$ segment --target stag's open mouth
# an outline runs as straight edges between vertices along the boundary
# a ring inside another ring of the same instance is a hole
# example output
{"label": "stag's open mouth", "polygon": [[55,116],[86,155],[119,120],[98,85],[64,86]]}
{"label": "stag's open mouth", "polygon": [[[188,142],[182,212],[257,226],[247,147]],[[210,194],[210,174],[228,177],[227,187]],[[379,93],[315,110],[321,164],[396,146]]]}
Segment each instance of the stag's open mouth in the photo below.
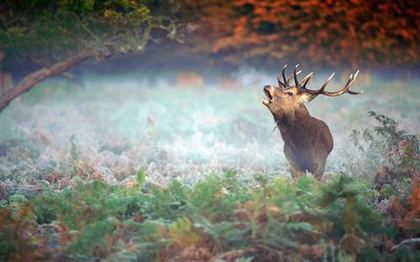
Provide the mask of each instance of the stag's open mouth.
{"label": "stag's open mouth", "polygon": [[267,98],[264,98],[260,101],[265,105],[269,105],[271,102],[273,98],[273,97],[268,89],[271,87],[265,86],[263,90]]}

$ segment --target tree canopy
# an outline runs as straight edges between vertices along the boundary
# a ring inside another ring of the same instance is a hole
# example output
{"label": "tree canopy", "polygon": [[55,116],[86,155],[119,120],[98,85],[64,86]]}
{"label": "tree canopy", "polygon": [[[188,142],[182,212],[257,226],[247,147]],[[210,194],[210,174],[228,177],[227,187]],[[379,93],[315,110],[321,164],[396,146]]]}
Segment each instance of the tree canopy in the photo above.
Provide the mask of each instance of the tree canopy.
{"label": "tree canopy", "polygon": [[0,51],[6,54],[5,63],[6,67],[11,66],[32,64],[36,70],[30,73],[16,86],[9,90],[0,90],[0,110],[6,106],[10,101],[42,80],[66,71],[89,58],[93,57],[101,61],[113,55],[119,55],[142,52],[149,40],[154,40],[153,30],[164,32],[165,36],[174,37],[176,33],[176,27],[173,19],[177,9],[176,1],[166,0],[89,0],[85,1],[77,0],[6,0],[0,6]]}
{"label": "tree canopy", "polygon": [[34,0],[30,1],[24,0],[6,0],[0,7],[0,47],[10,56],[24,56],[36,63],[44,64],[59,61],[83,50],[92,50],[99,57],[108,53],[123,54],[142,51],[150,37],[150,29],[155,28],[161,28],[172,33],[175,29],[170,19],[174,9],[174,4],[170,1],[138,0],[89,0],[85,1],[75,0]]}

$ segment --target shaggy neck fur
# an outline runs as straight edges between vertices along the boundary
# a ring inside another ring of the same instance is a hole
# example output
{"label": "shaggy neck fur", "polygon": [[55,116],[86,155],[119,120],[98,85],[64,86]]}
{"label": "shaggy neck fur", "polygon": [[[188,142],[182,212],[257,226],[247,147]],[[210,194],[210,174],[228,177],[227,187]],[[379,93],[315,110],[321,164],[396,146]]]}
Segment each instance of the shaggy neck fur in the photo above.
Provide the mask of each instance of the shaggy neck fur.
{"label": "shaggy neck fur", "polygon": [[305,128],[305,122],[310,116],[309,112],[303,104],[296,109],[285,114],[279,115],[273,113],[273,116],[278,128],[279,128],[281,134],[284,141],[296,142],[300,138],[296,135],[303,133],[299,130]]}

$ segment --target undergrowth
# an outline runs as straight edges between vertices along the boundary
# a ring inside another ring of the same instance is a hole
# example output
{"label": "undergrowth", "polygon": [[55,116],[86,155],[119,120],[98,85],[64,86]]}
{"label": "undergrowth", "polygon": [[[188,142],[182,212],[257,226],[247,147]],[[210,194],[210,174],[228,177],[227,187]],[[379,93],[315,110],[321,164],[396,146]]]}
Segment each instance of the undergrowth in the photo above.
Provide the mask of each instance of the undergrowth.
{"label": "undergrowth", "polygon": [[[57,172],[56,164],[34,172],[21,172],[25,168],[0,172],[3,181],[0,188],[0,261],[95,261],[99,260],[116,261],[418,261],[420,236],[420,190],[418,146],[417,137],[399,129],[395,121],[385,116],[371,112],[371,116],[379,125],[360,131],[354,131],[352,137],[359,156],[351,163],[353,172],[364,170],[378,170],[369,176],[351,176],[345,173],[329,174],[321,182],[307,176],[294,180],[283,177],[268,178],[265,174],[257,174],[244,184],[242,174],[231,171],[206,177],[190,186],[174,180],[164,187],[148,182],[146,171],[139,169],[133,179],[121,184],[107,183],[100,173],[80,159],[75,138],[71,138],[70,162],[58,165],[66,172]],[[26,181],[28,190],[23,191],[9,181]],[[34,189],[31,182],[44,181]]]}
{"label": "undergrowth", "polygon": [[[128,188],[97,181],[86,183],[79,181],[75,189],[58,192],[47,192],[31,200],[19,199],[9,199],[9,205],[0,209],[0,260],[16,260],[33,261],[38,259],[86,261],[100,259],[138,261],[202,261],[217,257],[221,261],[277,261],[281,260],[344,261],[356,259],[363,260],[413,260],[419,257],[420,253],[414,249],[415,243],[398,244],[405,239],[412,239],[419,235],[418,218],[414,215],[420,204],[418,184],[413,184],[410,199],[404,207],[390,207],[386,213],[381,213],[375,206],[376,194],[365,181],[356,181],[343,173],[335,176],[325,182],[319,182],[307,176],[294,181],[280,177],[269,182],[256,178],[256,186],[247,188],[240,185],[233,171],[221,176],[208,177],[190,188],[175,181],[165,189],[139,181],[136,186]],[[400,214],[398,208],[405,208],[407,215]]]}

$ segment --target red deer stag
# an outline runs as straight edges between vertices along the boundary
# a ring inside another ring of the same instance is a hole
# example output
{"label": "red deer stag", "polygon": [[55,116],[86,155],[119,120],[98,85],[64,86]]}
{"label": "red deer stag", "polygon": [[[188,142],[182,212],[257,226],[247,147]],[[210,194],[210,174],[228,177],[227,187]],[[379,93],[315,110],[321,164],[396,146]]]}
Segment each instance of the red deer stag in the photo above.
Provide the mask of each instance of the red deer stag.
{"label": "red deer stag", "polygon": [[[319,90],[313,90],[307,89],[306,86],[314,73],[309,74],[300,81],[298,80],[297,76],[301,71],[297,71],[298,64],[294,69],[293,76],[286,80],[285,72],[287,65],[282,69],[282,78],[277,77],[279,87],[268,85],[264,86],[264,92],[267,97],[262,99],[262,103],[267,107],[272,114],[279,130],[284,141],[284,153],[290,165],[290,170],[293,178],[303,175],[307,171],[313,174],[315,178],[320,179],[323,174],[326,160],[333,147],[333,140],[332,135],[326,123],[310,115],[304,103],[313,99],[320,94],[333,97],[348,93],[352,95],[361,94],[350,90],[351,85],[354,83],[359,71],[351,75],[346,84],[341,90],[334,92],[325,91],[325,88],[334,76],[334,72],[321,87]],[[294,85],[289,83],[292,77],[294,78]]]}

